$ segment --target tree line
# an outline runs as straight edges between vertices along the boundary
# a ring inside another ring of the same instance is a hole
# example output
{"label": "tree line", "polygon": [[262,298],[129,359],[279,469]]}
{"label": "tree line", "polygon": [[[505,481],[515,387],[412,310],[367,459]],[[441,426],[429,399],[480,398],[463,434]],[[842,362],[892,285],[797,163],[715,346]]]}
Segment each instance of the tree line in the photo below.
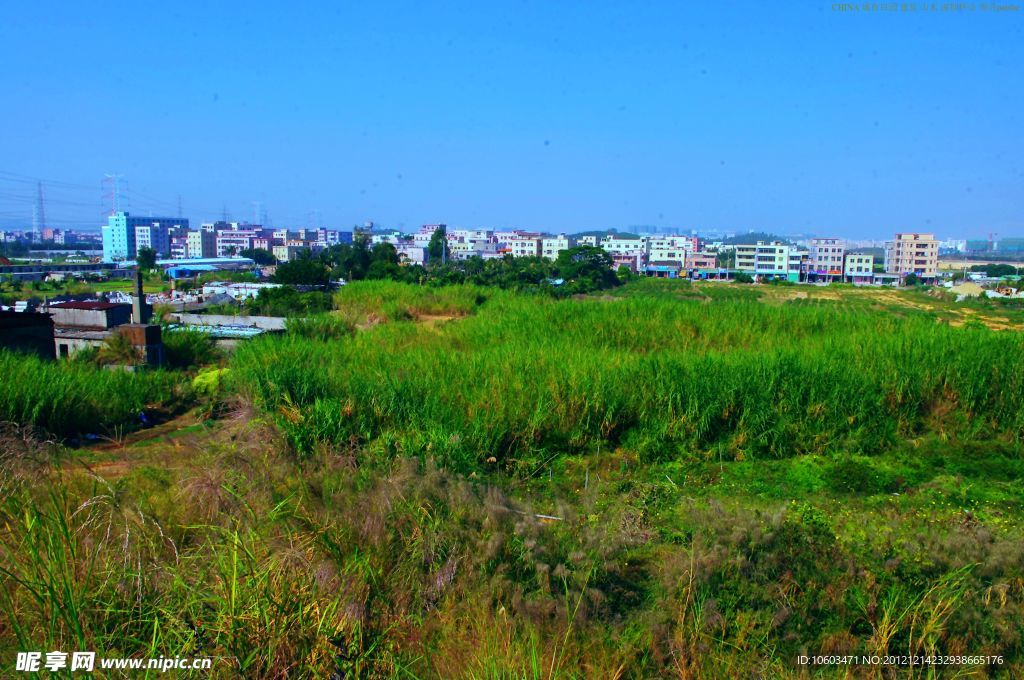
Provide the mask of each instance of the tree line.
{"label": "tree line", "polygon": [[558,295],[571,295],[616,287],[629,276],[628,269],[615,273],[611,256],[602,249],[591,246],[579,246],[562,251],[554,261],[539,257],[504,257],[490,260],[475,256],[462,260],[452,260],[443,233],[439,228],[427,246],[428,258],[427,265],[403,264],[395,246],[385,243],[371,245],[365,236],[358,237],[350,244],[334,245],[315,255],[308,252],[294,260],[278,265],[272,281],[283,284],[324,286],[341,279],[348,281],[385,279],[412,283],[441,285],[467,283],[519,290],[536,290]]}

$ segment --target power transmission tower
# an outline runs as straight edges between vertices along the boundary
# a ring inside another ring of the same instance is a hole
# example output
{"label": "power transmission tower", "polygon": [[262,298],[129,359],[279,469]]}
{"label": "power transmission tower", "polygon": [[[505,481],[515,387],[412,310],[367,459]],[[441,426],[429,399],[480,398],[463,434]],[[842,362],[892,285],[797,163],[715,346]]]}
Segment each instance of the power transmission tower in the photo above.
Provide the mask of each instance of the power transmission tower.
{"label": "power transmission tower", "polygon": [[110,209],[105,215],[113,215],[121,211],[126,201],[126,197],[123,191],[123,182],[124,176],[115,174],[106,174],[102,180],[103,196],[103,201],[106,205],[109,201]]}

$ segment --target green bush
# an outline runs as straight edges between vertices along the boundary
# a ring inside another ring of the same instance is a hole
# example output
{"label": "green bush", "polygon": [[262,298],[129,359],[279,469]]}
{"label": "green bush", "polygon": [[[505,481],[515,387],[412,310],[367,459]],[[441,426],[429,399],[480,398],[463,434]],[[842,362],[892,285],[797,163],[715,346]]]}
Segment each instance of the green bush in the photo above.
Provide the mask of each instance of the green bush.
{"label": "green bush", "polygon": [[198,331],[181,328],[171,330],[164,328],[162,335],[165,364],[168,368],[179,369],[189,369],[208,364],[215,363],[221,358],[223,354],[210,334]]}

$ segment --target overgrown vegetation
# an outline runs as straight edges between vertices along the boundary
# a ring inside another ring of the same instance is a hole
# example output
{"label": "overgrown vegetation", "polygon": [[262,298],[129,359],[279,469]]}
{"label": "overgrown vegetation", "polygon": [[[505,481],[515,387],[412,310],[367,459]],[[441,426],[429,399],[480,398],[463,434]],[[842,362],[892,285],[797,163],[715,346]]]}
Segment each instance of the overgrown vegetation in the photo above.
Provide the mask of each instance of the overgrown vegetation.
{"label": "overgrown vegetation", "polygon": [[82,361],[58,362],[42,360],[32,355],[26,355],[0,350],[0,420],[30,425],[53,435],[68,437],[84,434],[114,436],[139,426],[139,412],[148,409],[166,409],[175,407],[184,396],[176,376],[167,371],[137,371],[109,370]]}
{"label": "overgrown vegetation", "polygon": [[[108,469],[101,454],[55,450],[20,431],[6,431],[0,541],[0,655],[24,648],[103,649],[109,654],[214,656],[214,677],[809,677],[817,674],[795,663],[799,654],[958,654],[1002,656],[1002,665],[950,668],[952,673],[1014,677],[1024,665],[1024,377],[1020,334],[937,323],[923,293],[890,292],[913,304],[899,307],[854,289],[819,290],[830,299],[784,298],[789,288],[637,281],[600,297],[558,300],[470,286],[417,286],[376,280],[351,284],[334,294],[334,311],[290,322],[287,333],[246,343],[223,368],[203,370],[191,386],[237,408],[201,431],[192,427],[119,451]],[[880,677],[877,667],[852,667],[853,677]]]}
{"label": "overgrown vegetation", "polygon": [[[791,303],[781,307],[736,300],[711,309],[702,301],[632,297],[612,302],[592,299],[563,301],[507,296],[458,323],[431,328],[393,323],[344,343],[325,343],[293,337],[264,338],[240,348],[233,361],[239,388],[275,417],[303,456],[321,445],[384,440],[394,455],[434,456],[463,473],[482,470],[490,457],[506,470],[527,473],[552,455],[577,454],[622,446],[638,453],[644,462],[678,459],[763,459],[844,451],[867,455],[929,432],[1020,440],[1024,429],[1024,343],[1018,335],[939,325],[929,318],[901,318],[861,309]],[[400,305],[396,295],[376,299],[386,311]],[[389,320],[409,319],[412,314],[384,311]],[[316,356],[323,370],[308,371],[310,356]],[[339,298],[360,299],[355,290],[339,293]],[[417,296],[430,295],[430,289],[410,288]],[[464,299],[473,292],[455,288]]]}

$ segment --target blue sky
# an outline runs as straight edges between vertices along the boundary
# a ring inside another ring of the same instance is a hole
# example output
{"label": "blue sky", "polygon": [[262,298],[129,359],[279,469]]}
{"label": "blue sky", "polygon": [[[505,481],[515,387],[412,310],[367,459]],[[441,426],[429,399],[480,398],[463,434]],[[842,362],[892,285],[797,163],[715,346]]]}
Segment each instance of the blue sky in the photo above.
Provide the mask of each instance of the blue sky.
{"label": "blue sky", "polygon": [[344,227],[367,220],[410,230],[421,223],[570,230],[647,225],[684,229],[766,230],[880,238],[898,230],[927,229],[945,237],[1024,234],[1024,12],[836,12],[830,2],[668,2],[252,3],[17,3],[7,5],[0,29],[0,225],[29,220],[35,178],[47,179],[48,214],[56,224],[99,224],[102,174],[121,173],[127,181],[131,211],[165,213],[181,198],[186,215],[196,221],[218,218],[224,206],[234,219],[250,219],[259,200],[275,226],[305,225],[317,209],[322,225]]}

